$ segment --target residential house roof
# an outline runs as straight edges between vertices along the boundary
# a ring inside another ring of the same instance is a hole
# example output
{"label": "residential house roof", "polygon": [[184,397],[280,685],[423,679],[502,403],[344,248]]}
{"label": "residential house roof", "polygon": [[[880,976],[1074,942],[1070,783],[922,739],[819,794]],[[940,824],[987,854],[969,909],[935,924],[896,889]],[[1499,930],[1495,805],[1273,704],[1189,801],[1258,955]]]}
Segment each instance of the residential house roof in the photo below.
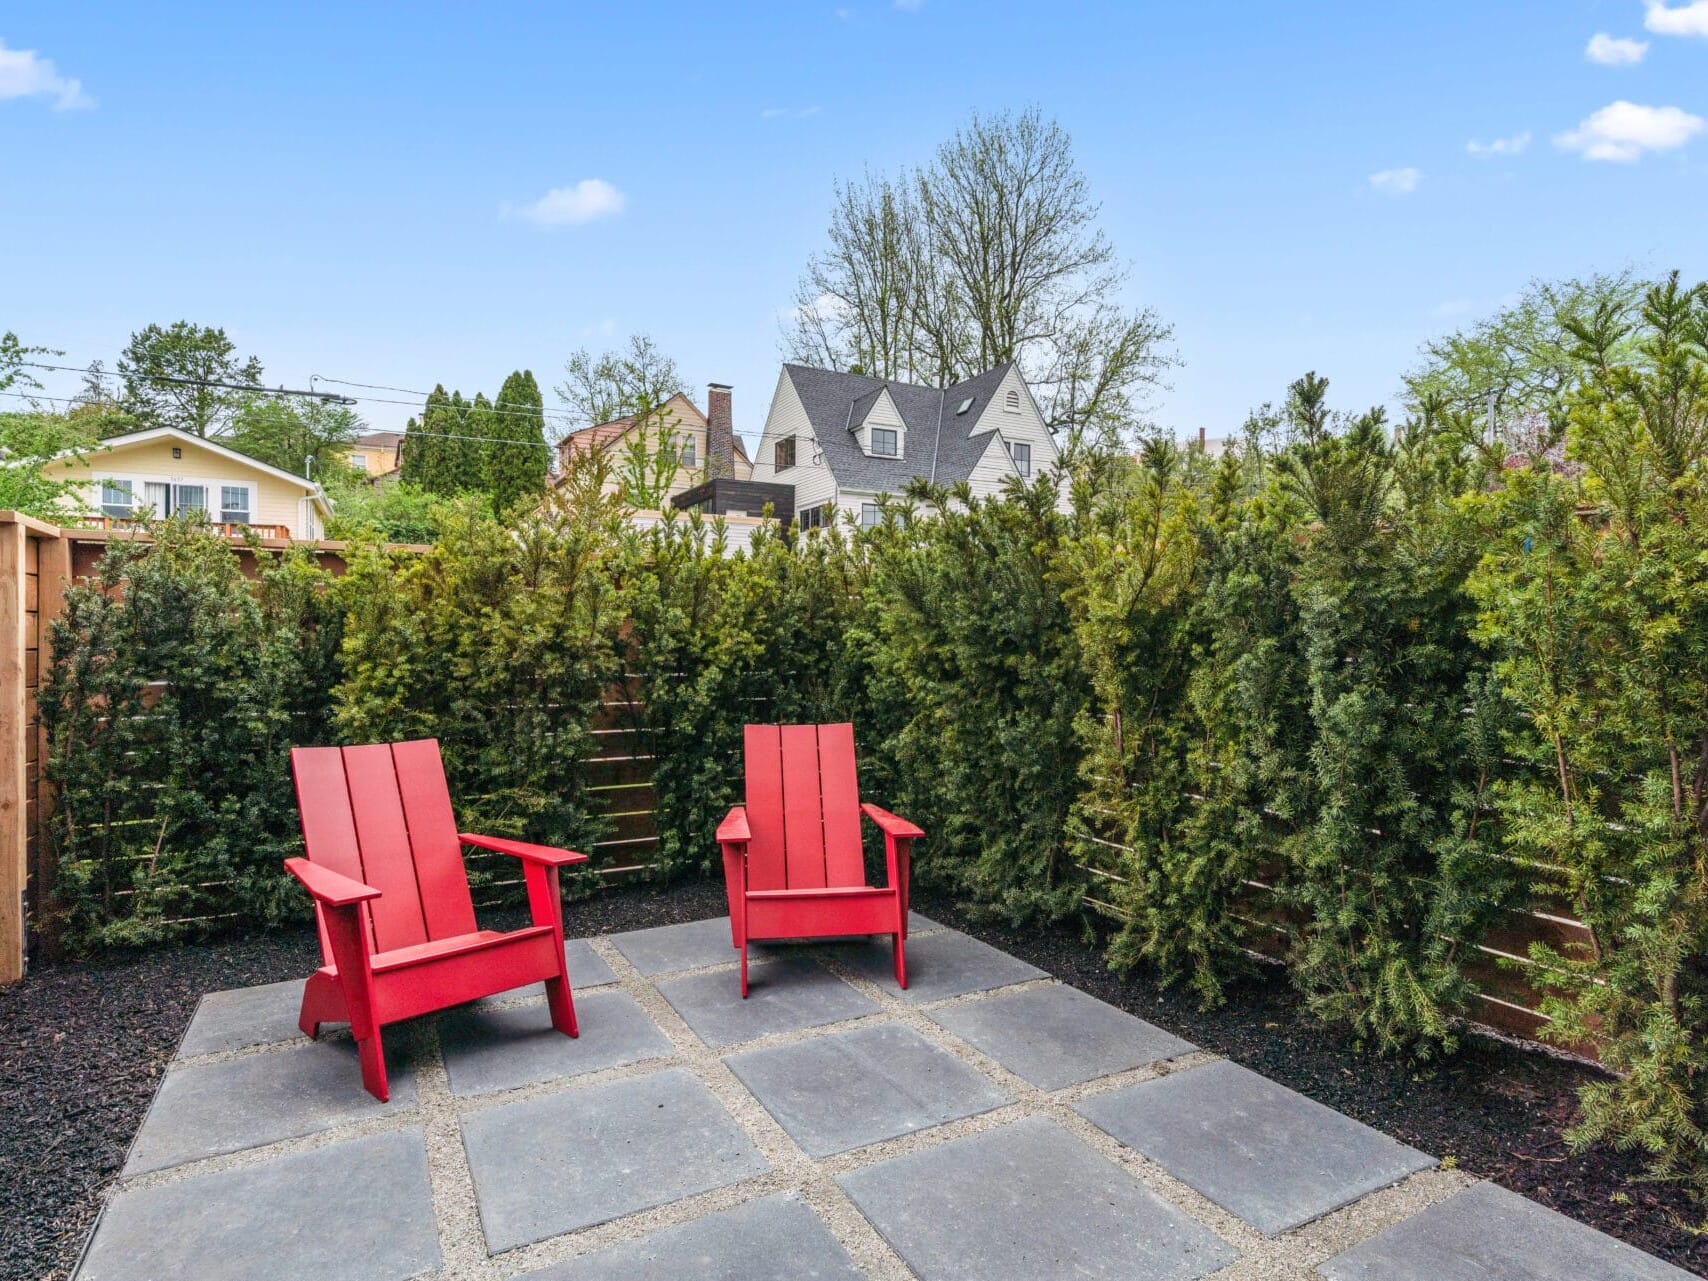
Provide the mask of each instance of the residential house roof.
{"label": "residential house roof", "polygon": [[[968,479],[989,445],[989,436],[972,434],[1013,363],[1008,362],[944,389],[790,364],[784,365],[816,436],[826,464],[841,488],[866,492],[899,492],[911,478],[924,477],[942,485]],[[906,426],[906,439],[900,459],[868,456],[854,433],[886,387]],[[972,401],[964,415],[955,413],[962,402]]]}
{"label": "residential house roof", "polygon": [[186,446],[208,451],[224,459],[301,488],[324,517],[332,514],[331,504],[320,485],[295,474],[262,461],[210,438],[198,436],[174,427],[157,427],[104,438],[90,448],[64,450],[55,457],[66,459],[80,456],[91,462],[101,456],[133,446],[160,440],[171,440],[181,448]]}
{"label": "residential house roof", "polygon": [[[634,426],[635,416],[629,415],[600,424],[578,429],[563,437],[559,444],[560,456],[566,459],[570,455],[581,455],[613,445]],[[700,427],[706,425],[706,416],[685,393],[676,393],[660,408],[667,408],[680,402],[677,408],[679,416],[691,416]],[[740,435],[734,437],[734,449],[744,462],[749,460]]]}

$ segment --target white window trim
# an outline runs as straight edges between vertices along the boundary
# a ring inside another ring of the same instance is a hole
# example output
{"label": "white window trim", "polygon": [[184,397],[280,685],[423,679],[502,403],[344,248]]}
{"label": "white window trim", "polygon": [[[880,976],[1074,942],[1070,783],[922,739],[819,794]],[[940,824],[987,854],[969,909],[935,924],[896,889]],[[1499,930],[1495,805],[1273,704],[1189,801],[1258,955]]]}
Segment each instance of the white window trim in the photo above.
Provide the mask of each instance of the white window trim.
{"label": "white window trim", "polygon": [[[868,424],[865,429],[866,438],[865,447],[866,456],[889,459],[902,459],[905,455],[905,430],[899,427],[891,427],[879,424]],[[875,448],[875,434],[879,431],[889,431],[895,433],[896,447],[894,454],[878,453]]]}
{"label": "white window trim", "polygon": [[[879,504],[874,501],[861,501],[858,518],[858,522],[861,528],[873,528],[880,524],[882,519],[882,513]],[[871,516],[868,521],[868,512]]]}

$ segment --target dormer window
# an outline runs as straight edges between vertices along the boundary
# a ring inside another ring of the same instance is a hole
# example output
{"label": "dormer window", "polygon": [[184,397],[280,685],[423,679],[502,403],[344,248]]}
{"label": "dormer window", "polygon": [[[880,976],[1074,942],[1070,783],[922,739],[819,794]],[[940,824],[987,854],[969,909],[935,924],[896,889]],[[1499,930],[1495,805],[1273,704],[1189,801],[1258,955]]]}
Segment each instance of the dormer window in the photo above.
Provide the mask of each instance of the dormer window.
{"label": "dormer window", "polygon": [[1004,404],[1005,413],[1020,413],[1021,399],[1018,389],[1010,389],[1006,394]]}
{"label": "dormer window", "polygon": [[870,451],[873,456],[893,458],[899,456],[899,433],[894,429],[873,427],[871,431],[871,447]]}

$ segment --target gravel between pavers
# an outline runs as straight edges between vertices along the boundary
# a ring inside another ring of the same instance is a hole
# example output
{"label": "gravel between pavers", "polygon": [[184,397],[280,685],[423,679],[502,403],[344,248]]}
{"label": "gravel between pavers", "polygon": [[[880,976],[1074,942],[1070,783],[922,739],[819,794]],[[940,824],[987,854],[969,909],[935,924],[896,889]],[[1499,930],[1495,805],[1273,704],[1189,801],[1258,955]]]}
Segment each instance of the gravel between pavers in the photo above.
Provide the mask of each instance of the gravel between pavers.
{"label": "gravel between pavers", "polygon": [[[1463,1052],[1428,1075],[1411,1074],[1350,1048],[1338,1034],[1314,1024],[1280,974],[1266,971],[1233,987],[1225,1007],[1204,1013],[1188,991],[1159,988],[1146,973],[1115,977],[1101,963],[1102,946],[1071,931],[1012,931],[978,921],[935,894],[918,892],[915,908],[1032,963],[1061,979],[1414,1145],[1701,1275],[1708,1275],[1708,1243],[1682,1226],[1697,1221],[1682,1190],[1640,1183],[1641,1163],[1604,1149],[1571,1156],[1560,1135],[1574,1117],[1574,1089],[1597,1076],[1594,1069],[1483,1038],[1468,1038]],[[25,981],[0,991],[0,1224],[0,1278],[65,1278],[93,1222],[102,1189],[115,1174],[201,994],[306,975],[319,961],[314,934],[304,927],[93,962],[36,967]],[[569,934],[591,936],[718,915],[726,909],[721,883],[699,882],[666,889],[627,887],[565,908]]]}

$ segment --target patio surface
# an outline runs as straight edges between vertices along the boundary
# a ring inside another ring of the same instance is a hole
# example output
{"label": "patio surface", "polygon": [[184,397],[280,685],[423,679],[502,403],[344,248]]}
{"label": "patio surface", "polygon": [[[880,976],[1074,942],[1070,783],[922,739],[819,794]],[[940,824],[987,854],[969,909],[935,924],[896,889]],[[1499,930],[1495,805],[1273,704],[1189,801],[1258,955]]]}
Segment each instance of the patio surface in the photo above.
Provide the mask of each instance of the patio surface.
{"label": "patio surface", "polygon": [[1513,1194],[1455,1171],[1357,1122],[1090,997],[983,943],[916,917],[905,994],[891,980],[888,940],[755,947],[750,1000],[741,1001],[724,919],[572,942],[568,947],[582,1036],[574,1042],[551,1031],[538,987],[387,1030],[393,1101],[382,1106],[363,1092],[347,1034],[306,1042],[294,1027],[300,982],[206,996],[155,1098],[76,1275],[82,1281],[461,1278],[545,1281],[905,1278],[946,1281],[1271,1279],[1362,1281],[1534,1281],[1565,1276],[1660,1281],[1689,1274]]}

